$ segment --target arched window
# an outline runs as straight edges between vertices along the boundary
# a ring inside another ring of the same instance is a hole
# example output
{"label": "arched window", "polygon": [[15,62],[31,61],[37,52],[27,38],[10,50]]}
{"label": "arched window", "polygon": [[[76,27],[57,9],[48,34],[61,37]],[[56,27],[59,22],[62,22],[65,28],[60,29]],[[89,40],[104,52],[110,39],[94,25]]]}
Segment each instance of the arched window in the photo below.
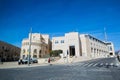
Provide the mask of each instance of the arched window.
{"label": "arched window", "polygon": [[24,54],[26,52],[24,48],[23,51]]}
{"label": "arched window", "polygon": [[33,58],[37,58],[37,55],[33,55]]}
{"label": "arched window", "polygon": [[39,54],[41,54],[41,50],[40,49]]}
{"label": "arched window", "polygon": [[37,49],[34,49],[34,53],[37,53]]}
{"label": "arched window", "polygon": [[25,59],[25,55],[21,56],[24,58],[22,59]]}
{"label": "arched window", "polygon": [[41,55],[41,49],[39,52],[39,58],[43,57]]}

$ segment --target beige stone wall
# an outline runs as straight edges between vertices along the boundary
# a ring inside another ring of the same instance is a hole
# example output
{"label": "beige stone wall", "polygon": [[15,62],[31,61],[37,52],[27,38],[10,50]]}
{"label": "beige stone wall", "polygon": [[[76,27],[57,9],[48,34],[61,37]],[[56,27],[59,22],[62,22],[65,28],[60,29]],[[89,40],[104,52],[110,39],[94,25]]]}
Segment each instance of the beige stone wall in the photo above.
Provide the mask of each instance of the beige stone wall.
{"label": "beige stone wall", "polygon": [[[47,54],[49,54],[50,48],[51,48],[50,43],[49,35],[46,34],[44,35],[37,33],[32,33],[31,46],[31,51],[30,54],[32,59],[33,57],[36,58],[40,58]],[[22,42],[21,53],[21,58],[27,57],[27,56],[29,53],[29,45],[30,39],[30,35],[29,33],[29,38],[25,39],[24,38]]]}
{"label": "beige stone wall", "polygon": [[[70,46],[74,46],[75,48],[75,56],[80,56],[80,46],[79,33],[77,32],[71,32],[69,33],[65,33],[65,36],[59,37],[53,37],[52,40],[52,50],[59,50],[59,49],[63,50],[64,57],[65,56],[67,56],[67,52],[70,56],[69,52],[70,54],[70,49],[69,48]],[[61,43],[61,41],[64,41],[64,43]]]}
{"label": "beige stone wall", "polygon": [[83,55],[86,54],[84,55],[90,57],[94,58],[103,57],[107,57],[109,52],[108,49],[108,47],[105,42],[102,41],[96,38],[94,38],[94,37],[87,34],[82,34],[84,35],[80,35],[82,49],[82,53]]}
{"label": "beige stone wall", "polygon": [[87,52],[88,54],[87,49],[87,40],[86,42],[87,38],[86,40],[85,35],[80,35],[81,46],[82,52],[82,56],[88,57],[87,56]]}
{"label": "beige stone wall", "polygon": [[[116,56],[115,55],[114,46],[112,42],[107,42],[108,47],[109,51],[109,56]],[[111,54],[112,52],[112,55]]]}
{"label": "beige stone wall", "polygon": [[[63,53],[66,49],[65,40],[65,37],[53,37],[52,40],[52,50],[63,50]],[[64,43],[61,43],[61,41],[64,41]]]}

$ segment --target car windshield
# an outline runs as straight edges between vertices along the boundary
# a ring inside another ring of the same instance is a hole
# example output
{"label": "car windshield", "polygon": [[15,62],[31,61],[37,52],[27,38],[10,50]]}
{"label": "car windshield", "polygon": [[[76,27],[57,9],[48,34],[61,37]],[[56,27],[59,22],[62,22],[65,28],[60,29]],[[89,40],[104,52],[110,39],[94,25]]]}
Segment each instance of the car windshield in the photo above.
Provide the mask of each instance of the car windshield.
{"label": "car windshield", "polygon": [[37,58],[32,58],[32,60],[37,60]]}

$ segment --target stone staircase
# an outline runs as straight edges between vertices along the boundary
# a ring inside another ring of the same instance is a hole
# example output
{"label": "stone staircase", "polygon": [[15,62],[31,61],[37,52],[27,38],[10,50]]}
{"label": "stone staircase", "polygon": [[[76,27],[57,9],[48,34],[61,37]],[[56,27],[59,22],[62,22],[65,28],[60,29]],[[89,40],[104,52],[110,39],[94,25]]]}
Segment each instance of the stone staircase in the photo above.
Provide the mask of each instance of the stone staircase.
{"label": "stone staircase", "polygon": [[58,63],[61,64],[70,63],[79,62],[84,61],[91,60],[91,58],[85,57],[76,57],[74,56],[72,57],[60,58],[59,60],[54,63]]}

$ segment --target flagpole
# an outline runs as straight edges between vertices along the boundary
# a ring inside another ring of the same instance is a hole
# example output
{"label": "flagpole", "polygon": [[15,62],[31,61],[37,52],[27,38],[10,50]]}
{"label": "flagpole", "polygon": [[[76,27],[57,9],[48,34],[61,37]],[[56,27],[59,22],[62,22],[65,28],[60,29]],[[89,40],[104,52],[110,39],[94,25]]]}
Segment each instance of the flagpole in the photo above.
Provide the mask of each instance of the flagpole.
{"label": "flagpole", "polygon": [[30,30],[30,37],[29,44],[29,48],[28,61],[28,66],[30,66],[30,60],[31,48],[31,44],[32,32],[32,27]]}

